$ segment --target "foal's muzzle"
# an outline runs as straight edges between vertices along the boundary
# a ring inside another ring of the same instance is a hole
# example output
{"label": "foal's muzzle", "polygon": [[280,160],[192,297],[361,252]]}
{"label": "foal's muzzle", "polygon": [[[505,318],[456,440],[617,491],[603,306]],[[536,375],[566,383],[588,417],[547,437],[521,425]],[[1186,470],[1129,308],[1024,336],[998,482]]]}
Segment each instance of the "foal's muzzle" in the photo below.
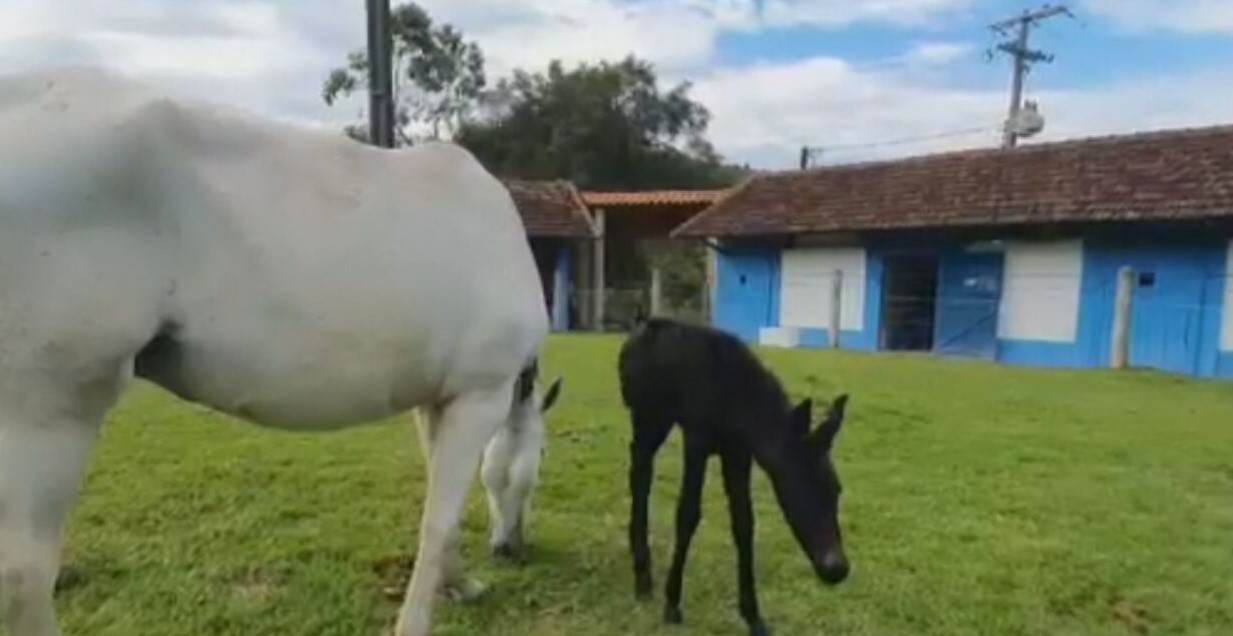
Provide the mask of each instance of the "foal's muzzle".
{"label": "foal's muzzle", "polygon": [[823,558],[820,563],[815,563],[815,569],[817,574],[822,581],[829,585],[835,585],[840,583],[846,579],[850,572],[850,566],[841,549],[836,549],[828,552]]}

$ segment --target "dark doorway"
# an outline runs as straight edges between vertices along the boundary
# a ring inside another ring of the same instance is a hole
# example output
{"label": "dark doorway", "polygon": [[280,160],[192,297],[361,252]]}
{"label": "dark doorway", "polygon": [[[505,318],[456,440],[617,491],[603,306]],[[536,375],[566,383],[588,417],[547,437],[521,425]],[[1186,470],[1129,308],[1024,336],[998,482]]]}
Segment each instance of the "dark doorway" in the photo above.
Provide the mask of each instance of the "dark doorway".
{"label": "dark doorway", "polygon": [[895,351],[932,351],[934,344],[936,302],[938,285],[938,257],[931,255],[901,255],[888,257],[884,261],[881,343],[881,349]]}
{"label": "dark doorway", "polygon": [[551,316],[555,292],[555,277],[556,261],[559,256],[560,246],[555,240],[530,239],[530,244],[543,289],[546,305]]}

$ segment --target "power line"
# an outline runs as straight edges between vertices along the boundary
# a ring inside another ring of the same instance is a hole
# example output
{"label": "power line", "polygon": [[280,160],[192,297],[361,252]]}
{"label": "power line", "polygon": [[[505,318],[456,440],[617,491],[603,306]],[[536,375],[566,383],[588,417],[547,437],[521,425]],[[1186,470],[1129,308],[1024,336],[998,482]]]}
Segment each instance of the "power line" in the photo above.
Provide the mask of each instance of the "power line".
{"label": "power line", "polygon": [[826,146],[825,150],[836,150],[859,149],[874,147],[900,145],[969,135],[977,133],[995,131],[995,127],[983,126],[924,135],[891,139],[871,142],[831,145]]}
{"label": "power line", "polygon": [[801,150],[801,168],[805,169],[818,164],[818,160],[824,152],[864,149],[902,145],[965,136],[980,133],[996,132],[997,127],[983,126],[922,135],[897,138],[868,142],[842,144],[819,146],[803,146]]}

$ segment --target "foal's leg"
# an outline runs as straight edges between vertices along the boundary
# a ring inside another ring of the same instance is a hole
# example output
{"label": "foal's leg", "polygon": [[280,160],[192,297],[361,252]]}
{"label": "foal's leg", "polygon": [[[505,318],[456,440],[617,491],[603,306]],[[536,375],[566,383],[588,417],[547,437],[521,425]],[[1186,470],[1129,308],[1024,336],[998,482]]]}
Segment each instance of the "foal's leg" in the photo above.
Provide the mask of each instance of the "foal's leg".
{"label": "foal's leg", "polygon": [[755,588],[752,542],[754,531],[754,519],[750,493],[751,454],[746,450],[728,450],[721,456],[725,489],[728,500],[733,538],[737,549],[738,565],[739,609],[749,628],[751,636],[767,636],[769,632],[760,615]]}
{"label": "foal's leg", "polygon": [[665,590],[666,601],[664,617],[668,623],[680,623],[682,619],[680,604],[684,566],[691,541],[701,519],[701,500],[705,478],[706,465],[709,454],[709,448],[686,435],[685,440],[683,478],[676,518],[676,540],[672,562]]}
{"label": "foal's leg", "polygon": [[659,421],[642,412],[635,411],[631,414],[633,423],[633,440],[630,446],[631,463],[629,477],[629,486],[631,494],[631,510],[629,530],[629,539],[635,575],[635,595],[640,599],[650,598],[652,591],[651,558],[648,543],[648,501],[653,478],[655,455],[666,439],[672,428],[672,422]]}
{"label": "foal's leg", "polygon": [[[478,581],[466,578],[464,561],[461,553],[457,527],[448,537],[442,560],[441,592],[451,600],[462,602],[470,601],[482,596],[486,587]],[[440,409],[427,408],[417,412],[413,415],[420,443],[421,450],[424,456],[426,469],[431,470],[436,431],[442,416]]]}
{"label": "foal's leg", "polygon": [[442,409],[440,420],[431,423],[433,438],[427,495],[421,525],[415,567],[399,617],[395,632],[397,636],[428,636],[431,626],[432,603],[441,582],[450,542],[457,530],[466,496],[472,483],[484,447],[510,411],[513,380],[494,390],[476,391],[459,396]]}
{"label": "foal's leg", "polygon": [[55,378],[29,378],[20,386],[0,375],[0,612],[11,636],[58,636],[53,605],[53,589],[59,567],[61,530],[75,496],[89,451],[96,438],[104,414],[121,391],[128,374],[119,370],[68,388],[54,386]]}

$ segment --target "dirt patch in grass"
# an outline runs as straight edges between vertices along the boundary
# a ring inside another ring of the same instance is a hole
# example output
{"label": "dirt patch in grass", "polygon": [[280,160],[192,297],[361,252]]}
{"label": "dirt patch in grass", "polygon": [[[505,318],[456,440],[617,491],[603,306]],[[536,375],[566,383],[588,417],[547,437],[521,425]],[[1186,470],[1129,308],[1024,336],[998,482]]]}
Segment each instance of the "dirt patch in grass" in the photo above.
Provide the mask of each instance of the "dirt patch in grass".
{"label": "dirt patch in grass", "polygon": [[389,600],[401,600],[404,595],[414,567],[415,560],[414,555],[407,554],[395,555],[397,556],[384,557],[375,561],[372,565],[372,570],[378,577],[382,596]]}
{"label": "dirt patch in grass", "polygon": [[1111,603],[1110,608],[1112,619],[1122,625],[1135,634],[1148,634],[1151,630],[1151,622],[1150,617],[1145,609],[1126,599],[1118,598]]}

